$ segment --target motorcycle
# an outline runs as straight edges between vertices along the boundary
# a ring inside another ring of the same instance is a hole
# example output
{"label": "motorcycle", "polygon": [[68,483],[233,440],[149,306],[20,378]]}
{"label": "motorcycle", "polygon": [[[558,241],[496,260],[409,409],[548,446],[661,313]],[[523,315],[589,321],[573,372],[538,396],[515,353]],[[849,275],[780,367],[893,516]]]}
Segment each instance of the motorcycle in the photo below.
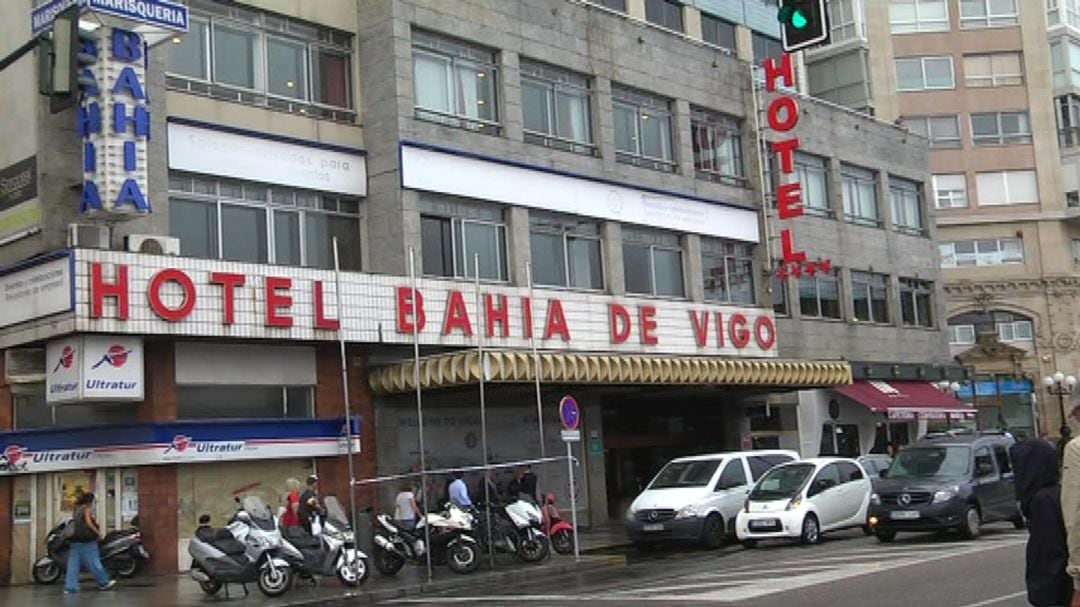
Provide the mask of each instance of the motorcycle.
{"label": "motorcycle", "polygon": [[411,531],[399,528],[387,514],[379,514],[376,518],[378,524],[374,539],[374,565],[385,576],[395,575],[407,562],[419,565],[425,563],[428,548],[425,544],[425,526],[429,529],[431,540],[431,556],[434,564],[446,563],[453,572],[462,574],[473,572],[479,567],[480,548],[472,533],[472,517],[455,506],[449,505],[444,513],[430,513],[419,520],[415,529]]}
{"label": "motorcycle", "polygon": [[[142,542],[141,533],[136,525],[131,529],[109,531],[99,543],[99,549],[102,565],[109,571],[121,578],[130,578],[136,575],[144,562],[151,557]],[[64,537],[63,531],[67,525],[66,521],[51,529],[46,538],[46,555],[36,561],[32,569],[32,576],[35,582],[41,584],[54,584],[66,570],[70,549],[70,540]]]}
{"label": "motorcycle", "polygon": [[279,553],[299,575],[307,577],[316,575],[335,576],[344,586],[359,587],[370,575],[367,556],[355,546],[355,539],[344,510],[335,496],[329,496],[324,499],[327,515],[319,536],[313,536],[301,527],[287,527],[282,530],[282,544]]}
{"label": "motorcycle", "polygon": [[532,498],[519,496],[517,500],[505,505],[501,509],[513,524],[517,531],[517,538],[519,546],[519,555],[522,561],[531,563],[541,561],[548,557],[550,550],[550,543],[543,530],[543,518],[541,510]]}
{"label": "motorcycle", "polygon": [[575,529],[570,523],[563,520],[555,503],[555,497],[554,493],[549,493],[545,498],[543,527],[547,532],[552,547],[558,554],[573,554]]}
{"label": "motorcycle", "polygon": [[272,554],[282,545],[281,533],[271,512],[264,502],[256,496],[247,496],[240,504],[240,508],[224,528],[201,527],[189,544],[188,551],[193,560],[190,575],[207,595],[214,595],[224,586],[228,597],[228,583],[241,584],[246,596],[248,583],[256,582],[261,592],[268,597],[281,596],[290,588],[293,574],[289,562]]}

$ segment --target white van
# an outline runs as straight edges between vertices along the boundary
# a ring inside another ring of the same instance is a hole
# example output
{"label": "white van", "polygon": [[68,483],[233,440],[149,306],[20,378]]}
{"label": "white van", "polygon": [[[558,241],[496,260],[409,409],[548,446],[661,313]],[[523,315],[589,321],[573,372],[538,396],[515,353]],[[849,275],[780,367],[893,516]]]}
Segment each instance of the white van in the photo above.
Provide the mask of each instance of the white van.
{"label": "white van", "polygon": [[774,466],[798,460],[797,452],[782,449],[711,454],[676,458],[665,465],[645,489],[632,503],[625,515],[625,526],[630,540],[637,545],[662,540],[684,540],[699,541],[708,548],[720,547],[727,537],[734,537],[734,522],[754,482]]}

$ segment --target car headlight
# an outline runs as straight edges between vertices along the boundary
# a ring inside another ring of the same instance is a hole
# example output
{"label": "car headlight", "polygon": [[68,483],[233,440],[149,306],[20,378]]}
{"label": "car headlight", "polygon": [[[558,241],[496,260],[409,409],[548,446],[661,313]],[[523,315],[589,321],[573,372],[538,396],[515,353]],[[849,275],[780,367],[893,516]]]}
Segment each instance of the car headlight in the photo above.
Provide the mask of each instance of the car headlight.
{"label": "car headlight", "polygon": [[945,503],[950,501],[958,496],[960,487],[954,486],[935,492],[932,503],[934,504]]}
{"label": "car headlight", "polygon": [[870,497],[870,501],[871,505],[880,506],[882,502],[879,494],[873,492]]}
{"label": "car headlight", "polygon": [[632,507],[626,510],[624,517],[626,521],[634,521],[635,519],[635,512]]}
{"label": "car headlight", "polygon": [[696,505],[688,505],[678,510],[676,514],[675,518],[680,519],[697,517],[698,513]]}
{"label": "car headlight", "polygon": [[785,510],[789,511],[794,510],[800,507],[802,500],[802,495],[797,495],[790,500],[785,509]]}

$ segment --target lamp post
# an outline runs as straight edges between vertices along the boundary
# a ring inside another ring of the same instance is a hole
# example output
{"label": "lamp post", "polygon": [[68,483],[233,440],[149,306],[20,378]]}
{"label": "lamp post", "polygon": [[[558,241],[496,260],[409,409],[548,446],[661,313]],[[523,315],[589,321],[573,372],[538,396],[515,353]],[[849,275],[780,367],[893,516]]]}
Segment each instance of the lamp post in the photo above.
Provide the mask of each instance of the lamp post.
{"label": "lamp post", "polygon": [[[936,387],[944,393],[955,397],[961,388],[961,385],[957,382],[944,379],[934,384]],[[946,424],[947,430],[951,430],[953,427],[953,420],[947,412],[946,417]],[[958,424],[956,428],[963,428],[963,424]]]}
{"label": "lamp post", "polygon": [[1062,371],[1057,371],[1051,375],[1043,377],[1043,383],[1049,393],[1057,396],[1059,400],[1059,407],[1062,425],[1060,430],[1062,438],[1071,433],[1066,420],[1065,409],[1065,395],[1071,395],[1077,382],[1077,378],[1071,375],[1066,376]]}

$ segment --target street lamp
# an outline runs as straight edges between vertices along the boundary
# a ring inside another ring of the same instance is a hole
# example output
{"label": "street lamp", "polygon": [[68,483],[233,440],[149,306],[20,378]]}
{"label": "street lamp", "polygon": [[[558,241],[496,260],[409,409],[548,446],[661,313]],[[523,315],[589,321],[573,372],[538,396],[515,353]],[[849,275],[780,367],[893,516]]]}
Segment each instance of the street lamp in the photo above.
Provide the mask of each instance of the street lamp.
{"label": "street lamp", "polygon": [[1043,383],[1049,393],[1058,396],[1062,425],[1060,431],[1062,438],[1071,433],[1066,420],[1064,400],[1066,395],[1071,395],[1077,382],[1077,378],[1071,375],[1066,376],[1063,372],[1057,371],[1051,375],[1043,378]]}

